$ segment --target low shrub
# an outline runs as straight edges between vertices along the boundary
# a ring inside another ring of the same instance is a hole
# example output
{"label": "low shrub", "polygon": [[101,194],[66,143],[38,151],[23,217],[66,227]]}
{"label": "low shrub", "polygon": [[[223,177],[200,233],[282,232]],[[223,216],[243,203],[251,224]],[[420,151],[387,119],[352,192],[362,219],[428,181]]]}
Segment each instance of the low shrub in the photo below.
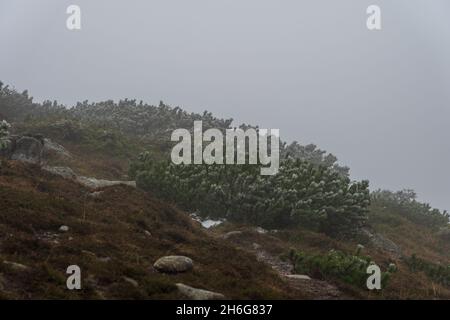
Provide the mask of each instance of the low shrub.
{"label": "low shrub", "polygon": [[150,192],[160,198],[173,203],[188,211],[195,211],[204,217],[224,218],[241,223],[247,223],[268,228],[280,228],[300,225],[335,236],[351,236],[366,222],[366,213],[369,202],[368,181],[353,182],[347,177],[332,169],[303,160],[290,158],[282,161],[278,174],[271,176],[261,176],[259,165],[176,165],[166,160],[157,160],[146,152],[140,156],[139,161],[133,164],[130,175],[135,177],[139,187]]}
{"label": "low shrub", "polygon": [[409,268],[411,272],[423,272],[432,280],[445,286],[450,286],[450,265],[444,266],[446,265],[436,264],[417,257],[414,253],[411,257],[404,259]]}
{"label": "low shrub", "polygon": [[394,192],[386,190],[378,190],[371,193],[371,201],[373,205],[385,209],[385,211],[393,212],[397,215],[401,215],[412,222],[416,224],[431,228],[437,230],[442,227],[447,227],[449,223],[449,219],[450,215],[445,211],[441,212],[440,210],[432,208],[429,204],[417,201],[417,194],[412,190],[405,190]]}
{"label": "low shrub", "polygon": [[[290,259],[294,266],[295,273],[303,274],[307,274],[315,278],[331,280],[338,280],[360,288],[366,288],[366,282],[368,277],[367,268],[374,263],[369,256],[360,256],[360,246],[354,254],[349,254],[336,250],[330,250],[326,255],[316,254],[308,254],[301,252],[291,251],[290,255]],[[396,269],[394,265],[390,265],[389,270],[381,273],[381,283],[383,289],[386,286],[390,276]]]}

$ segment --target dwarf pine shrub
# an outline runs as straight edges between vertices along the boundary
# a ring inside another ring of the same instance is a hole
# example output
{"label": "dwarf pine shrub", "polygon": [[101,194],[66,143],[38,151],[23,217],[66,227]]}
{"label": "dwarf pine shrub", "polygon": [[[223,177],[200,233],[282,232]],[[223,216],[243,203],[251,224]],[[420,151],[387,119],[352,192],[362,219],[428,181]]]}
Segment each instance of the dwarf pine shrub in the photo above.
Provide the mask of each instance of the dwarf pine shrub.
{"label": "dwarf pine shrub", "polygon": [[3,120],[0,123],[0,150],[2,150],[8,146],[8,144],[9,140],[8,140],[10,124],[7,121]]}
{"label": "dwarf pine shrub", "polygon": [[376,206],[384,208],[398,215],[400,215],[417,224],[437,230],[439,229],[448,227],[450,220],[449,221],[450,215],[445,211],[441,212],[440,210],[432,208],[429,204],[418,202],[416,193],[412,190],[405,190],[394,192],[386,190],[378,190],[371,193],[371,202]]}
{"label": "dwarf pine shrub", "polygon": [[203,217],[224,218],[237,222],[247,223],[269,228],[276,228],[301,225],[323,231],[336,236],[351,235],[364,225],[369,201],[368,181],[353,182],[347,177],[332,169],[303,160],[289,158],[282,161],[278,174],[271,176],[261,176],[259,165],[176,165],[168,161],[157,160],[146,153],[140,156],[139,161],[132,165],[131,174],[136,177],[138,186],[160,198],[176,204],[185,210],[198,212]]}
{"label": "dwarf pine shrub", "polygon": [[[291,251],[290,255],[290,259],[293,264],[295,271],[300,274],[307,274],[316,278],[332,280],[338,280],[360,288],[366,288],[367,275],[367,269],[372,262],[371,258],[367,256],[359,255],[361,248],[357,249],[358,254],[349,254],[336,250],[330,250],[326,255],[316,254],[307,254],[307,253]],[[383,289],[386,286],[391,274],[396,271],[395,266],[390,266],[387,271],[381,273],[381,283]]]}
{"label": "dwarf pine shrub", "polygon": [[436,264],[417,257],[414,253],[410,258],[405,258],[405,261],[409,268],[411,272],[423,272],[432,280],[445,286],[450,286],[450,265],[446,265]]}

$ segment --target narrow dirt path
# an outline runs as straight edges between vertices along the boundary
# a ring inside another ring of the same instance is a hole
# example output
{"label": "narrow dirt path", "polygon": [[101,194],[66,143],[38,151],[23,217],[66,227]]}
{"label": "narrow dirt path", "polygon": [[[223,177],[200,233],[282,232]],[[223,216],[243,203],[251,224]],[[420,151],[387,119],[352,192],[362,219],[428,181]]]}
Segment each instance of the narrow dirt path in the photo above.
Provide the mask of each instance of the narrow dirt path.
{"label": "narrow dirt path", "polygon": [[278,257],[265,250],[263,246],[257,243],[251,241],[241,234],[237,232],[230,232],[229,234],[234,235],[231,237],[226,237],[226,239],[234,244],[239,248],[254,254],[257,260],[266,264],[272,268],[292,289],[300,291],[315,300],[349,299],[350,298],[334,285],[326,281],[311,278],[307,276],[295,275],[292,264],[286,261],[283,261]]}
{"label": "narrow dirt path", "polygon": [[294,289],[304,292],[313,297],[313,299],[323,300],[338,299],[346,299],[345,295],[335,286],[325,281],[309,278],[311,279],[302,279],[290,278],[289,276],[295,275],[292,264],[281,260],[277,257],[275,257],[256,244],[253,244],[252,252],[254,253],[258,261],[263,262],[271,267]]}

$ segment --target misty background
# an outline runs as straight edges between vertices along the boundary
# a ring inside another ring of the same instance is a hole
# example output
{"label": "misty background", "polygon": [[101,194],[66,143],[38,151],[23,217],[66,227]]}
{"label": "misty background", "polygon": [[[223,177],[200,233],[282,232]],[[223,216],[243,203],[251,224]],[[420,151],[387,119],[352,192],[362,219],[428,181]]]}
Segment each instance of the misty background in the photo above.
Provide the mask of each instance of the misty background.
{"label": "misty background", "polygon": [[[160,101],[195,112],[212,111],[216,116],[235,119],[235,124],[244,123],[258,124],[263,128],[279,128],[282,140],[297,140],[303,144],[313,143],[337,156],[341,164],[350,166],[353,179],[370,179],[371,189],[382,188],[392,189],[413,188],[418,192],[419,198],[441,209],[450,209],[450,142],[448,136],[450,113],[450,3],[446,0],[343,0],[339,1],[307,0],[189,0],[125,1],[89,0],[0,0],[0,29],[2,33],[0,48],[0,80],[20,91],[28,89],[35,101],[56,100],[68,106],[83,100],[95,101],[111,99],[134,98],[155,104]],[[382,31],[369,31],[366,27],[366,8],[372,4],[380,5],[382,12]],[[82,31],[66,30],[66,8],[71,4],[80,5],[82,12]]]}

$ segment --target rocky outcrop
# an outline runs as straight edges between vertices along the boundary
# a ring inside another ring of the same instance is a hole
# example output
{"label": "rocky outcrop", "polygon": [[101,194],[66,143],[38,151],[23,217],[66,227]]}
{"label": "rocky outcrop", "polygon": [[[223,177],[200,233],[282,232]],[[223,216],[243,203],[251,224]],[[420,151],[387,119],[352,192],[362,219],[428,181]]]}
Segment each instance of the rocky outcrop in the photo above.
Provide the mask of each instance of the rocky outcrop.
{"label": "rocky outcrop", "polygon": [[311,280],[311,279],[308,275],[292,274],[289,274],[285,275],[286,278],[296,280]]}
{"label": "rocky outcrop", "polygon": [[[83,185],[91,189],[95,189],[112,186],[119,185],[127,185],[136,188],[136,181],[117,181],[97,179],[91,177],[77,176],[71,168],[67,167],[59,167],[43,166],[42,169],[53,174],[58,175],[66,179],[74,180]],[[95,192],[90,194],[90,196],[94,197],[98,197],[102,194],[99,192]]]}
{"label": "rocky outcrop", "polygon": [[67,151],[60,145],[46,138],[39,134],[26,134],[24,135],[12,135],[8,136],[8,144],[6,149],[1,151],[1,155],[10,159],[35,164],[42,164],[48,158],[53,155],[60,157],[71,157],[70,153]]}
{"label": "rocky outcrop", "polygon": [[43,138],[43,157],[45,158],[49,157],[53,155],[58,155],[56,156],[66,158],[70,158],[72,157],[70,153],[62,146],[55,142],[47,138]]}
{"label": "rocky outcrop", "polygon": [[91,189],[95,189],[118,185],[126,185],[136,188],[136,181],[113,181],[81,176],[77,176],[71,168],[62,166],[49,166],[45,164],[49,157],[56,155],[59,157],[70,158],[71,156],[69,152],[62,146],[40,135],[24,135],[22,136],[12,135],[8,137],[9,142],[6,148],[0,152],[0,156],[3,156],[9,159],[40,165],[42,169],[52,174],[60,176],[66,179],[73,180]]}
{"label": "rocky outcrop", "polygon": [[43,166],[42,169],[55,175],[58,175],[66,179],[71,179],[75,180],[77,177],[73,170],[71,168],[67,167],[59,167]]}
{"label": "rocky outcrop", "polygon": [[194,288],[183,284],[181,283],[177,283],[176,286],[181,294],[187,298],[193,300],[222,300],[226,297],[222,294],[214,292],[201,289]]}
{"label": "rocky outcrop", "polygon": [[118,185],[127,185],[136,188],[136,182],[134,181],[117,181],[105,180],[87,177],[79,176],[75,178],[79,183],[89,188],[94,189]]}
{"label": "rocky outcrop", "polygon": [[193,262],[190,258],[183,256],[166,256],[159,259],[154,263],[153,267],[160,272],[167,273],[179,273],[188,271],[193,268]]}
{"label": "rocky outcrop", "polygon": [[369,243],[378,248],[388,252],[391,253],[392,256],[396,258],[400,258],[402,255],[402,251],[400,247],[395,243],[389,239],[382,235],[377,233],[372,232],[365,228],[360,231],[362,236],[363,236],[367,239]]}
{"label": "rocky outcrop", "polygon": [[10,157],[12,160],[16,160],[24,162],[36,164],[40,164],[42,159],[43,146],[43,142],[33,137],[25,136],[12,141],[12,149],[10,150],[11,154]]}

